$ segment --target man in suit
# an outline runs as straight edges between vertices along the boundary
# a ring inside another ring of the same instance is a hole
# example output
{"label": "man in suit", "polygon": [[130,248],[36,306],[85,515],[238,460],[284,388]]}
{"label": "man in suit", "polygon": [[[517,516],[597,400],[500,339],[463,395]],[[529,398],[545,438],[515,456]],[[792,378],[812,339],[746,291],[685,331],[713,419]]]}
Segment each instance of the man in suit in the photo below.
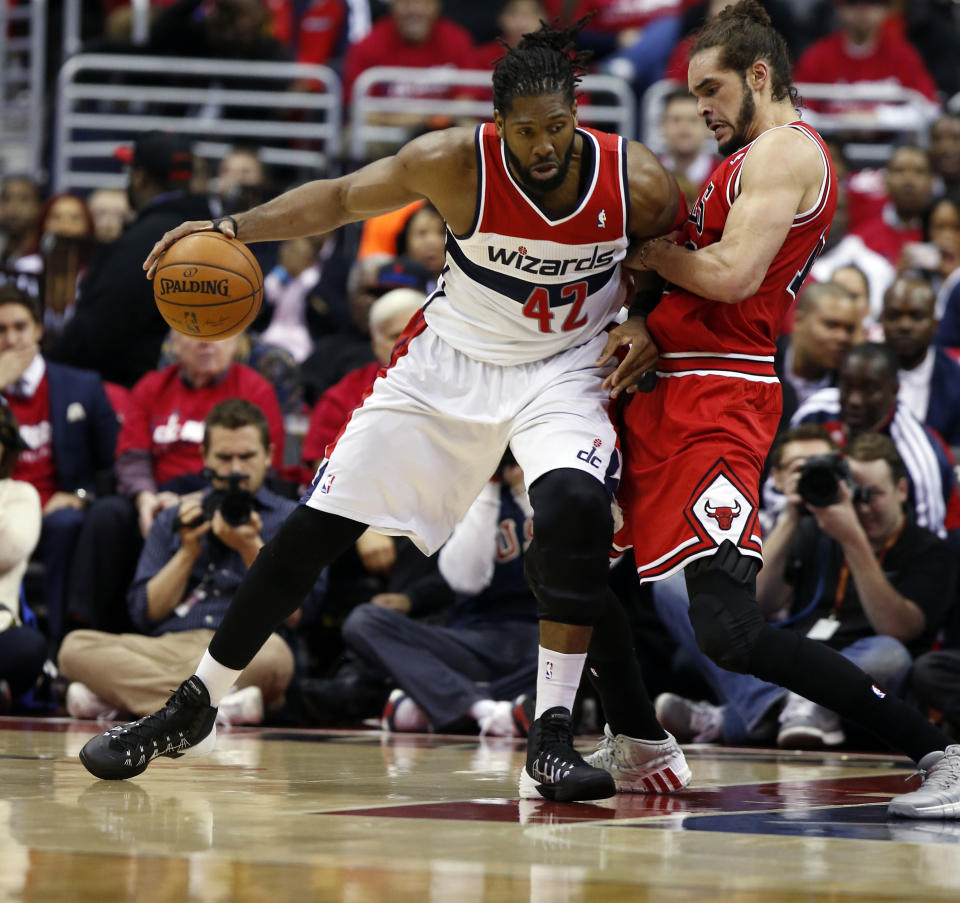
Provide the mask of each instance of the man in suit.
{"label": "man in suit", "polygon": [[39,492],[43,506],[43,525],[37,556],[44,564],[43,595],[51,644],[55,646],[63,636],[67,572],[85,512],[96,493],[110,487],[118,423],[98,374],[46,361],[38,348],[44,330],[34,300],[11,284],[0,287],[0,394],[17,418],[26,449],[22,452],[13,478],[31,483]]}
{"label": "man in suit", "polygon": [[898,401],[904,405],[919,419],[935,430],[953,448],[955,458],[960,448],[960,365],[943,349],[932,344],[939,323],[935,317],[936,295],[928,282],[916,278],[900,277],[886,291],[881,319],[886,343],[896,356],[899,364],[898,378],[899,382]]}

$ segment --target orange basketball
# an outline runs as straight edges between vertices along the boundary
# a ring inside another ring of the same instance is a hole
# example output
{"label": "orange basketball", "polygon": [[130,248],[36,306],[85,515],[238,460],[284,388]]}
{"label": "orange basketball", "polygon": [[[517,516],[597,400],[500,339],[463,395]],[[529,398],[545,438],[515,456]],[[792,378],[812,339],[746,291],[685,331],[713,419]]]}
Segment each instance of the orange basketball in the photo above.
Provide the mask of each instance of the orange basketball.
{"label": "orange basketball", "polygon": [[205,231],[187,235],[170,246],[159,259],[153,282],[155,302],[165,321],[176,331],[204,341],[216,341],[239,333],[255,319],[260,309],[263,295],[263,277],[257,260],[244,244],[217,231]]}

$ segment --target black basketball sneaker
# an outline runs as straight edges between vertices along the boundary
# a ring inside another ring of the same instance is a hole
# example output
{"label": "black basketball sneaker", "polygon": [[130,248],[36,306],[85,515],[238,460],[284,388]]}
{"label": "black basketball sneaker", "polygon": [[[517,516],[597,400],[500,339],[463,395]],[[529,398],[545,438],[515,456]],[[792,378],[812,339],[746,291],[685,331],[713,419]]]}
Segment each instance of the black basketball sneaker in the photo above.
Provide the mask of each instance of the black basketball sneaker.
{"label": "black basketball sneaker", "polygon": [[78,756],[89,772],[101,779],[114,780],[134,777],[142,773],[153,759],[159,756],[167,756],[172,758],[200,756],[212,751],[215,741],[215,724],[217,709],[210,705],[209,693],[201,680],[194,675],[182,683],[159,711],[133,722],[114,727],[88,741]]}
{"label": "black basketball sneaker", "polygon": [[566,802],[607,798],[616,794],[614,778],[608,771],[590,766],[574,748],[570,712],[564,707],[559,706],[549,709],[532,722],[529,733],[526,764],[520,775],[519,794],[521,798],[543,798],[558,802]]}

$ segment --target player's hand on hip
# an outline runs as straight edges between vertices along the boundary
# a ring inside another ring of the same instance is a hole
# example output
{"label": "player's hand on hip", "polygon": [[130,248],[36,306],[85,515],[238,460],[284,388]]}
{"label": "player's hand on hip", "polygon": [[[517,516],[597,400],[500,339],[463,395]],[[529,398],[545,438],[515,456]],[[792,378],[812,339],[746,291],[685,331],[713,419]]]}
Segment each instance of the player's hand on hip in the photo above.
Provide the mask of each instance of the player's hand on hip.
{"label": "player's hand on hip", "polygon": [[650,335],[642,318],[632,318],[610,331],[604,348],[595,365],[602,366],[617,354],[618,350],[627,345],[627,350],[616,369],[604,380],[602,387],[610,392],[610,397],[615,398],[625,390],[629,395],[637,392],[637,385],[645,375],[653,370],[659,357],[659,352]]}
{"label": "player's hand on hip", "polygon": [[189,234],[216,229],[231,238],[236,237],[231,218],[224,217],[214,221],[210,220],[202,221],[188,221],[167,232],[163,236],[154,246],[143,264],[148,279],[154,279],[158,259],[172,244]]}

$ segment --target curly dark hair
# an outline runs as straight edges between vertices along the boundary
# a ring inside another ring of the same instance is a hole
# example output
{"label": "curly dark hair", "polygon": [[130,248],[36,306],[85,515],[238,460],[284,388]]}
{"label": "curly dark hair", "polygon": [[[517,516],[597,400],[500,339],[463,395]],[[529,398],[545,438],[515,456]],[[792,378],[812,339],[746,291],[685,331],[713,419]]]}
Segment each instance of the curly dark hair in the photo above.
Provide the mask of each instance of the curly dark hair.
{"label": "curly dark hair", "polygon": [[575,39],[591,17],[586,16],[564,28],[556,27],[558,19],[551,25],[541,21],[541,28],[536,32],[525,34],[517,47],[513,48],[501,41],[506,51],[495,64],[493,76],[493,107],[503,115],[508,112],[514,98],[560,93],[570,105],[574,103],[576,89],[592,54],[588,51],[576,51]]}
{"label": "curly dark hair", "polygon": [[731,69],[744,75],[749,67],[760,58],[771,65],[771,85],[773,99],[779,101],[789,97],[795,108],[799,106],[799,96],[791,81],[792,69],[789,52],[784,38],[773,28],[769,14],[757,0],[740,0],[723,10],[698,33],[690,52],[690,58],[702,51],[715,47],[720,48],[719,63],[725,69]]}

